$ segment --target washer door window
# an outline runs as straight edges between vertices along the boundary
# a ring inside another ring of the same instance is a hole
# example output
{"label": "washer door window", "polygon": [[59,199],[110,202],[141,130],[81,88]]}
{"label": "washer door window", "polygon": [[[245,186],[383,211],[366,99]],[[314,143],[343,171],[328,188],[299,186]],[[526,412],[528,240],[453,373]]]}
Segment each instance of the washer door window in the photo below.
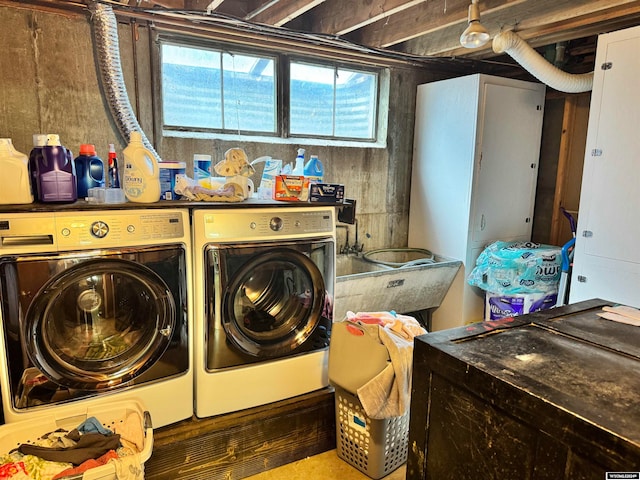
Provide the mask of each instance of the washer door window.
{"label": "washer door window", "polygon": [[[245,261],[239,269],[231,273],[226,284],[223,282],[222,324],[227,340],[243,353],[255,357],[277,357],[292,353],[309,338],[320,321],[325,298],[325,286],[323,277],[317,266],[307,255],[291,248],[275,248],[254,255]],[[231,257],[228,262],[233,263]],[[221,265],[225,263],[221,258]]]}
{"label": "washer door window", "polygon": [[53,382],[71,388],[87,390],[103,390],[128,382],[152,366],[167,348],[176,323],[174,300],[166,284],[155,272],[139,264],[119,259],[105,259],[81,263],[63,272],[43,286],[26,313],[26,330],[27,352],[32,363]]}

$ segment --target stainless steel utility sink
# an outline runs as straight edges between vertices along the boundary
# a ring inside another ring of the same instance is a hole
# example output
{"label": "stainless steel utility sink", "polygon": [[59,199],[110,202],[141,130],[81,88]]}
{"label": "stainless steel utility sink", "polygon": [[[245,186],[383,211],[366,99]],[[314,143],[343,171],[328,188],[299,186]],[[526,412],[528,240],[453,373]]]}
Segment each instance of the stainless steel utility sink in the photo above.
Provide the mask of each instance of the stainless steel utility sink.
{"label": "stainless steel utility sink", "polygon": [[461,261],[447,258],[421,249],[380,249],[357,255],[338,255],[336,259],[336,280],[334,304],[334,320],[339,321],[345,317],[347,311],[359,312],[366,311],[388,311],[393,310],[399,313],[408,313],[438,307],[449,288],[461,264]]}
{"label": "stainless steel utility sink", "polygon": [[338,255],[336,259],[336,277],[350,276],[378,271],[384,271],[389,270],[390,267],[366,261],[361,255]]}

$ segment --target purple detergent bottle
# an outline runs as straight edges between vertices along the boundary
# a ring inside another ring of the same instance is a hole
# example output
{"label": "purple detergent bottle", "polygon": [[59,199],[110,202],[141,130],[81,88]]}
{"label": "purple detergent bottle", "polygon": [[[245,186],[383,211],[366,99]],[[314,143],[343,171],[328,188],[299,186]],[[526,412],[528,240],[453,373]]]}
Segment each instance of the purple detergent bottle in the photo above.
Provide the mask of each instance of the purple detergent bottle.
{"label": "purple detergent bottle", "polygon": [[31,189],[36,201],[40,200],[38,182],[38,166],[42,160],[42,150],[47,143],[47,134],[33,134],[33,148],[30,153],[29,158],[29,171],[31,182]]}
{"label": "purple detergent bottle", "polygon": [[39,200],[43,202],[75,202],[77,199],[77,185],[76,180],[75,167],[71,151],[61,145],[58,134],[47,134],[47,144],[42,149],[42,157],[38,159],[37,167],[38,179],[37,183]]}

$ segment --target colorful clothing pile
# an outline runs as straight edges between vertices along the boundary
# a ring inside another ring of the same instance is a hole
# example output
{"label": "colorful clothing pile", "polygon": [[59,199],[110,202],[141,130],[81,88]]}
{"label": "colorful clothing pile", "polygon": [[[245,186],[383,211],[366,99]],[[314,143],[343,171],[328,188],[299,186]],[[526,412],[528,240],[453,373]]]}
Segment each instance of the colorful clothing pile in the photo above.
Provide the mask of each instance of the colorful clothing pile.
{"label": "colorful clothing pile", "polygon": [[144,471],[138,455],[144,447],[144,432],[137,415],[131,414],[114,424],[113,431],[106,429],[94,416],[88,419],[76,428],[70,431],[62,429],[46,433],[33,442],[20,444],[17,448],[4,455],[0,455],[0,480],[55,480],[75,474],[80,474],[90,469],[113,463],[117,480],[144,480]]}

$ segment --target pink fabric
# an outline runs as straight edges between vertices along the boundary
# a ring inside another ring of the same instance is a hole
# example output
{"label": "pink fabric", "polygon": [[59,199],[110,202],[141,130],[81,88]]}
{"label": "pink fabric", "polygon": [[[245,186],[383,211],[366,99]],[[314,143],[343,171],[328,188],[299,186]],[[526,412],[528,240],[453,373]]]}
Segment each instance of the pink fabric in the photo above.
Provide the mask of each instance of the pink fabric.
{"label": "pink fabric", "polygon": [[81,464],[77,467],[67,469],[61,472],[54,476],[52,480],[56,480],[63,477],[71,475],[76,474],[82,473],[92,468],[98,467],[107,464],[109,460],[118,458],[117,453],[113,450],[109,450],[109,451],[96,459],[91,459],[87,460]]}

